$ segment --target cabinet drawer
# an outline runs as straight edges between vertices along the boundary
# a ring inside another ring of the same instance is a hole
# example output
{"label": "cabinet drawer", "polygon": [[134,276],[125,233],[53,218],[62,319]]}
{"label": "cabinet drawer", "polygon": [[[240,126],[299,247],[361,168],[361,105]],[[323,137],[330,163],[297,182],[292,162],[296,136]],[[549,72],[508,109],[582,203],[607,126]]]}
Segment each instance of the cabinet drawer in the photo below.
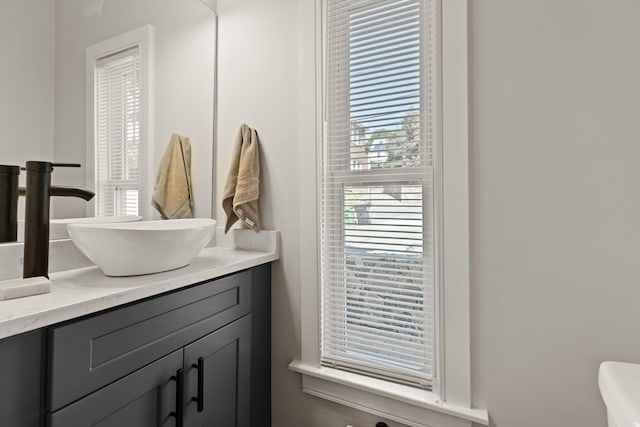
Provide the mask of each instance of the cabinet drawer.
{"label": "cabinet drawer", "polygon": [[251,304],[251,273],[249,270],[121,308],[51,329],[49,333],[49,357],[48,410],[54,411],[207,334],[249,313]]}

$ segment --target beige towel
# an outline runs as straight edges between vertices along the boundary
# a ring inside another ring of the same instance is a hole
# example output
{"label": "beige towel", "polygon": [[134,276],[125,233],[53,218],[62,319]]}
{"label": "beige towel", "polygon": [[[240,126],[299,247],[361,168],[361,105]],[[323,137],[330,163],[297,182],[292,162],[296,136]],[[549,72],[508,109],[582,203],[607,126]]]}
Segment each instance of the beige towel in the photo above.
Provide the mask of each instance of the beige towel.
{"label": "beige towel", "polygon": [[190,173],[191,161],[191,147],[189,138],[173,134],[162,159],[158,171],[152,201],[152,205],[160,214],[163,219],[188,218],[193,218],[192,209],[193,205]]}
{"label": "beige towel", "polygon": [[225,234],[239,218],[247,227],[256,231],[260,230],[259,219],[259,210],[258,206],[260,170],[259,159],[259,139],[256,131],[243,123],[238,133],[232,155],[232,159],[223,194],[222,206],[227,216]]}

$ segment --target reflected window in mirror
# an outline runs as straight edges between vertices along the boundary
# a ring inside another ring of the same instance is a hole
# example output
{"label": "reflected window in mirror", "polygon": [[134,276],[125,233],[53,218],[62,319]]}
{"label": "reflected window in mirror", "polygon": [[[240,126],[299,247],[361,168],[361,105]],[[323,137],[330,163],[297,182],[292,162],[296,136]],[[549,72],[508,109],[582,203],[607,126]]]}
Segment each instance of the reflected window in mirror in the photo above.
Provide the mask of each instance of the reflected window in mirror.
{"label": "reflected window in mirror", "polygon": [[95,210],[97,216],[130,215],[138,215],[139,173],[140,123],[140,54],[138,46],[99,59],[95,65],[95,118],[96,122],[95,153],[95,168],[97,197]]}
{"label": "reflected window in mirror", "polygon": [[87,78],[88,88],[87,117],[92,123],[87,127],[88,131],[87,163],[89,168],[89,183],[96,191],[96,201],[89,214],[101,216],[143,215],[142,208],[146,195],[145,186],[142,179],[145,175],[143,160],[146,156],[148,120],[148,91],[151,27],[147,26],[91,46],[87,50]]}

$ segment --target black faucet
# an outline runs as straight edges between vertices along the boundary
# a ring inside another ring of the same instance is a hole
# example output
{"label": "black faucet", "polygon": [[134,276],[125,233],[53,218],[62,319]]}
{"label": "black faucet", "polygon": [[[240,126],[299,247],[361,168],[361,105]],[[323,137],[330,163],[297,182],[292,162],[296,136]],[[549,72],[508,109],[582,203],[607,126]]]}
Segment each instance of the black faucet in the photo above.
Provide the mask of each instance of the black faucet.
{"label": "black faucet", "polygon": [[49,230],[50,196],[62,196],[79,197],[88,201],[96,194],[92,191],[73,187],[51,186],[51,173],[54,167],[80,167],[80,164],[58,163],[53,163],[42,161],[26,161],[27,176],[26,195],[23,277],[48,276]]}
{"label": "black faucet", "polygon": [[17,224],[18,190],[18,184],[20,169],[18,166],[6,165],[0,165],[0,243],[17,241]]}

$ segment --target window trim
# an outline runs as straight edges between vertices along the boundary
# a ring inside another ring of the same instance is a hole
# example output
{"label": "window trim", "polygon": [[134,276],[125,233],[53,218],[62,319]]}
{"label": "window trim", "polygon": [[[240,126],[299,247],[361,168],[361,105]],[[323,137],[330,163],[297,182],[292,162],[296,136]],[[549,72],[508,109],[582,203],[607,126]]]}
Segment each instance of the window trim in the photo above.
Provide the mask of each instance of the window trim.
{"label": "window trim", "polygon": [[[152,25],[146,25],[87,47],[85,56],[86,96],[85,112],[86,130],[86,166],[87,174],[86,179],[87,187],[96,190],[95,173],[95,64],[100,58],[125,49],[137,46],[140,52],[141,86],[141,104],[140,109],[141,121],[140,125],[139,180],[139,215],[146,219],[151,218],[152,212],[150,200],[153,189],[152,164],[153,153],[151,141],[153,141],[152,104],[152,93],[153,29]],[[95,199],[86,204],[86,215],[90,217],[95,215]]]}
{"label": "window trim", "polygon": [[439,342],[439,388],[431,392],[320,366],[320,235],[319,218],[320,194],[320,145],[323,134],[323,69],[324,53],[322,2],[302,5],[300,13],[315,13],[315,36],[300,30],[301,43],[315,48],[315,68],[308,71],[315,73],[315,139],[304,138],[300,141],[309,141],[303,149],[316,155],[301,157],[300,210],[305,225],[300,230],[300,253],[301,305],[300,322],[301,350],[299,358],[289,364],[291,370],[302,374],[302,389],[306,393],[412,426],[421,427],[435,423],[456,426],[471,426],[472,422],[489,425],[488,411],[472,407],[470,369],[469,222],[468,123],[468,35],[467,18],[468,0],[447,0],[440,3],[442,34],[441,104],[442,108],[440,146],[442,184],[439,195],[442,208],[439,224],[444,241],[441,268],[446,285],[440,288],[440,319],[447,326],[441,327]]}

